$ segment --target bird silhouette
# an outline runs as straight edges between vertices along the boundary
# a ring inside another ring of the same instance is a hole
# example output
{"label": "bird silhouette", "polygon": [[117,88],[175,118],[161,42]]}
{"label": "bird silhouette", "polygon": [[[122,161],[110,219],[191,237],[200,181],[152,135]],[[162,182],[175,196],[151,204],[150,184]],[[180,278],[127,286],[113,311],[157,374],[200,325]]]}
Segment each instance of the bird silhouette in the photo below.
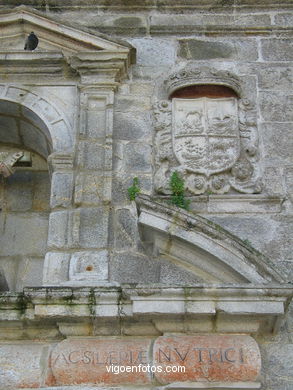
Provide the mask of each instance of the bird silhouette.
{"label": "bird silhouette", "polygon": [[33,33],[35,32],[31,32],[28,36],[25,43],[24,50],[28,50],[32,51],[35,50],[38,45],[39,39],[38,41],[38,37]]}

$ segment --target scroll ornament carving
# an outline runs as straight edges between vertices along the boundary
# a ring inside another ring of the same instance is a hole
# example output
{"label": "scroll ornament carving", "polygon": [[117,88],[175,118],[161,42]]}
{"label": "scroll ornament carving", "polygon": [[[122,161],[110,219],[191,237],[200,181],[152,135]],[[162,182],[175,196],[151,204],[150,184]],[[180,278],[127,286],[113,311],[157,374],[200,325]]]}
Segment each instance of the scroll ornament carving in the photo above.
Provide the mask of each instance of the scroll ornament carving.
{"label": "scroll ornament carving", "polygon": [[23,151],[19,151],[14,153],[1,152],[0,155],[0,172],[4,177],[8,177],[14,173],[15,171],[14,165],[22,156],[23,158],[24,153]]}
{"label": "scroll ornament carving", "polygon": [[257,129],[256,124],[256,112],[251,102],[247,100],[238,100],[234,97],[215,99],[204,98],[192,99],[175,99],[171,101],[157,101],[154,106],[155,150],[155,166],[154,181],[155,191],[160,194],[169,195],[170,191],[169,181],[173,172],[178,171],[185,181],[186,191],[190,196],[207,193],[222,194],[234,191],[245,193],[258,193],[262,191],[262,183],[258,163],[259,158]]}

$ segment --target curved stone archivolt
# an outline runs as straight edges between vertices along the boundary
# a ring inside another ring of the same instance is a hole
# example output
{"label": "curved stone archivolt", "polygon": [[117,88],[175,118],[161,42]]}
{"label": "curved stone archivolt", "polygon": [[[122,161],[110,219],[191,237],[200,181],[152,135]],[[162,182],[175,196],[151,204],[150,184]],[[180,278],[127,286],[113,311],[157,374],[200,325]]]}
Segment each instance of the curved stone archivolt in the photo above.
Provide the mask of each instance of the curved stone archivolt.
{"label": "curved stone archivolt", "polygon": [[270,261],[260,253],[218,225],[200,216],[191,214],[156,202],[145,196],[139,196],[137,200],[139,215],[140,236],[150,257],[166,259],[196,276],[205,283],[251,283],[256,284],[279,283],[284,280],[273,267]]}
{"label": "curved stone archivolt", "polygon": [[53,152],[70,151],[73,146],[73,137],[71,131],[71,127],[68,120],[52,102],[45,97],[41,96],[31,89],[23,87],[2,84],[0,87],[0,101],[6,102],[1,110],[3,114],[9,113],[9,102],[13,105],[19,105],[15,112],[22,116],[26,121],[31,123],[36,128],[37,128],[45,139],[46,146],[43,144],[42,152],[38,151],[41,154],[46,157]]}

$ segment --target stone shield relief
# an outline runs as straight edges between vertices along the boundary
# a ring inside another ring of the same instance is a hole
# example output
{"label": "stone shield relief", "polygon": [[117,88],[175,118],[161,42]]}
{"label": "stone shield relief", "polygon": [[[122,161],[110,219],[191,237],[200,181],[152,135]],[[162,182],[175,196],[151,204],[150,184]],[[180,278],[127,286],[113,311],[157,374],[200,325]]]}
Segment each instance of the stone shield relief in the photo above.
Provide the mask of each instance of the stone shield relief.
{"label": "stone shield relief", "polygon": [[245,193],[260,193],[262,188],[258,164],[259,155],[256,123],[252,120],[254,111],[248,101],[242,101],[234,97],[224,98],[203,98],[189,99],[175,98],[170,101],[157,101],[154,106],[155,133],[155,168],[154,183],[156,192],[165,195],[170,194],[169,182],[171,174],[175,171],[179,172],[184,180],[186,189],[189,195],[197,195],[206,193],[222,194],[235,191]]}

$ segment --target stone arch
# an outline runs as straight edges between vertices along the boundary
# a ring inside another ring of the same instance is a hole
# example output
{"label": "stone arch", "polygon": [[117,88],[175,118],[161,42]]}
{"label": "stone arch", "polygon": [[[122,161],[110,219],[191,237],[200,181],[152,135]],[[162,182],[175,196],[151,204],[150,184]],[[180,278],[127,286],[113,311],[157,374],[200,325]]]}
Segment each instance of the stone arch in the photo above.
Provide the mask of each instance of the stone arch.
{"label": "stone arch", "polygon": [[271,282],[283,282],[282,276],[277,273],[269,260],[237,237],[228,232],[220,226],[198,215],[193,215],[182,210],[169,207],[146,196],[141,195],[136,200],[138,206],[140,235],[146,250],[150,256],[156,259],[162,258],[197,276],[206,283],[250,283],[263,284]]}
{"label": "stone arch", "polygon": [[42,96],[28,87],[13,85],[0,84],[0,100],[11,102],[19,105],[23,115],[30,115],[30,120],[39,124],[43,130],[44,134],[49,133],[52,140],[51,152],[55,152],[70,151],[73,147],[73,138],[70,125],[68,120],[55,104],[50,101],[47,97]]}

